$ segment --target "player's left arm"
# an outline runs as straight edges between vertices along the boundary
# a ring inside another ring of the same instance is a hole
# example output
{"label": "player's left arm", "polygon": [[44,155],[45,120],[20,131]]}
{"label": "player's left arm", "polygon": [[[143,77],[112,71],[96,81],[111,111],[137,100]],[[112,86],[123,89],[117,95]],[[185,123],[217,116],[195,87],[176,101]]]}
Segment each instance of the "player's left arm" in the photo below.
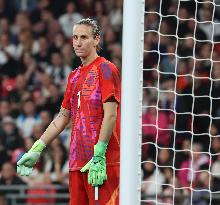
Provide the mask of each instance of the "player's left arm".
{"label": "player's left arm", "polygon": [[103,105],[104,115],[101,128],[100,131],[99,137],[99,141],[109,144],[108,143],[112,135],[113,130],[117,119],[117,114],[118,102],[114,99],[116,98],[112,97],[106,101]]}
{"label": "player's left arm", "polygon": [[116,123],[118,102],[113,97],[109,99],[103,104],[104,115],[103,119],[99,136],[99,139],[97,143],[94,147],[94,155],[92,159],[81,169],[81,172],[89,171],[88,176],[88,183],[91,184],[96,187],[102,185],[107,178],[106,167],[106,159],[105,154],[107,149],[108,143],[112,135],[113,130]]}
{"label": "player's left arm", "polygon": [[118,108],[120,100],[120,79],[119,74],[115,67],[107,63],[105,63],[100,65],[100,86],[102,95],[102,99],[104,114],[99,136],[98,142],[94,145],[94,155],[92,159],[81,169],[82,172],[89,171],[88,176],[88,183],[94,186],[98,186],[102,185],[107,178],[106,167],[106,158],[105,154],[114,128],[116,123],[117,117]]}

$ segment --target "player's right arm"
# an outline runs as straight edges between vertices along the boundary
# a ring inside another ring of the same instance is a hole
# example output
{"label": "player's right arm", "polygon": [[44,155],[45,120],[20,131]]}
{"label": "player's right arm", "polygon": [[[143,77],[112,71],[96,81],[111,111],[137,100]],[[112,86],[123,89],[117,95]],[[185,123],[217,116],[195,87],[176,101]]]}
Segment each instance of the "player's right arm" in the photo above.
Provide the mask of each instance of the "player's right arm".
{"label": "player's right arm", "polygon": [[40,139],[45,143],[45,145],[49,144],[53,139],[61,133],[69,122],[70,118],[70,110],[66,109],[62,107],[61,108],[58,114],[55,118],[50,124],[46,130],[43,134]]}
{"label": "player's right arm", "polygon": [[21,175],[26,175],[26,176],[30,175],[33,169],[33,167],[39,159],[40,157],[41,152],[45,149],[46,145],[48,144],[64,130],[65,126],[69,123],[70,117],[70,100],[72,92],[72,84],[71,79],[74,74],[74,70],[73,72],[71,72],[68,78],[68,81],[66,89],[60,111],[59,113],[55,118],[50,124],[46,130],[40,138],[40,139],[35,142],[30,150],[22,156],[22,157],[17,163],[17,173]]}
{"label": "player's right arm", "polygon": [[33,169],[33,167],[39,159],[40,157],[41,152],[43,151],[47,144],[48,144],[63,131],[66,126],[69,122],[70,118],[70,110],[61,107],[60,112],[50,124],[46,130],[40,138],[40,139],[35,142],[30,150],[22,156],[22,157],[17,163],[17,173],[21,175],[25,175],[27,176],[31,174]]}

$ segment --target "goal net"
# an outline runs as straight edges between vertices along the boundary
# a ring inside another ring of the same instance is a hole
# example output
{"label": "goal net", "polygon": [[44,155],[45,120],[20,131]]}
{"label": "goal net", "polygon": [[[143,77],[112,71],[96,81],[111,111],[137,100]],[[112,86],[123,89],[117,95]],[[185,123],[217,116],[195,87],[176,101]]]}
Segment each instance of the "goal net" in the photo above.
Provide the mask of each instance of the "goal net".
{"label": "goal net", "polygon": [[211,1],[193,0],[145,0],[145,7],[144,57],[143,76],[142,132],[142,161],[141,204],[199,205],[220,205],[220,199],[220,1],[216,0]]}

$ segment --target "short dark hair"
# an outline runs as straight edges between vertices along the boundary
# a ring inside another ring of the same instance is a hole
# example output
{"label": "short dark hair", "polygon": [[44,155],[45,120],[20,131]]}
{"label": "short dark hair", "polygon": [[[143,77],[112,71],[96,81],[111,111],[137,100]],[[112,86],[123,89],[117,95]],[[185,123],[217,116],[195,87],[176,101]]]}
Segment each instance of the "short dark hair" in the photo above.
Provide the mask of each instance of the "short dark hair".
{"label": "short dark hair", "polygon": [[84,18],[86,19],[82,19],[75,24],[78,25],[84,25],[91,26],[92,28],[92,33],[94,38],[99,37],[100,37],[101,33],[100,27],[97,22],[97,21],[94,20],[90,18]]}

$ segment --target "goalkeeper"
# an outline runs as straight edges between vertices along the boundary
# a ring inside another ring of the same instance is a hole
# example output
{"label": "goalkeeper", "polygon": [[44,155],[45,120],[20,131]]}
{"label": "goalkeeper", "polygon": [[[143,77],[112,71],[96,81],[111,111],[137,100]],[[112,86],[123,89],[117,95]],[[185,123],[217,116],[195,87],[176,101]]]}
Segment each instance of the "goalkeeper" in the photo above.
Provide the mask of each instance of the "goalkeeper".
{"label": "goalkeeper", "polygon": [[81,20],[73,26],[73,47],[76,54],[81,59],[82,65],[70,73],[66,90],[59,114],[51,123],[39,140],[37,140],[29,151],[23,155],[21,159],[17,162],[17,172],[21,175],[30,175],[35,164],[38,160],[41,153],[52,140],[59,135],[71,119],[72,128],[70,144],[69,163],[69,179],[70,205],[91,205],[95,204],[94,187],[99,186],[99,205],[115,205],[119,204],[119,164],[120,152],[119,145],[120,141],[119,137],[120,131],[120,79],[119,72],[115,65],[102,57],[98,56],[97,51],[99,50],[100,36],[100,28],[94,20],[88,18]]}

